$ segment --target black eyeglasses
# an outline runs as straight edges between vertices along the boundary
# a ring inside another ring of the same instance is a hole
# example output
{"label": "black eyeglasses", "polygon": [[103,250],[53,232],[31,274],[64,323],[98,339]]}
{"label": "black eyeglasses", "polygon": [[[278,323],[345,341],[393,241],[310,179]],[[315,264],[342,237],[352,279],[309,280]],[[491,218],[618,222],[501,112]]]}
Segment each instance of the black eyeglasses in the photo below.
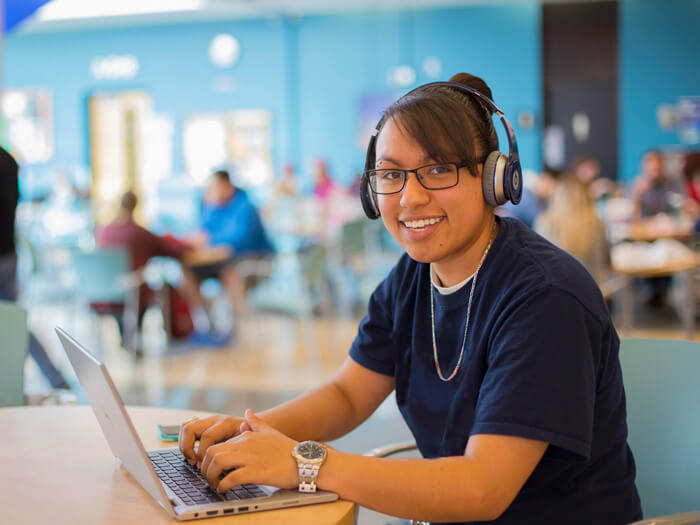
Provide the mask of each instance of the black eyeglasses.
{"label": "black eyeglasses", "polygon": [[[470,164],[463,162],[461,163],[445,163],[431,164],[410,170],[394,169],[396,168],[367,170],[364,175],[368,177],[370,187],[374,193],[384,195],[398,193],[403,190],[409,173],[414,173],[420,184],[428,190],[436,190],[445,189],[456,186],[459,181],[459,170]],[[481,158],[476,161],[481,164],[485,159]]]}

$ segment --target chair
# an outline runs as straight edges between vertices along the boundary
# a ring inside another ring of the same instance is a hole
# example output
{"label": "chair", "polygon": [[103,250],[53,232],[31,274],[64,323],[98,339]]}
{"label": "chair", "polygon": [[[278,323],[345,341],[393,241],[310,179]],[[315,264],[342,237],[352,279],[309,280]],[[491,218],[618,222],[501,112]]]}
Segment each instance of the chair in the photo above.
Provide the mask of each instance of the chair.
{"label": "chair", "polygon": [[13,406],[24,405],[24,368],[28,350],[29,336],[27,325],[27,312],[14,303],[4,301],[0,301],[0,344],[0,406]]}
{"label": "chair", "polygon": [[144,281],[143,277],[141,272],[132,272],[130,256],[126,251],[118,250],[97,250],[92,252],[77,251],[72,254],[71,259],[72,269],[75,275],[75,292],[78,299],[91,304],[100,303],[112,303],[124,305],[122,317],[124,334],[124,347],[134,352],[138,345],[139,299],[139,287]]}
{"label": "chair", "polygon": [[[635,458],[637,470],[636,485],[640,495],[644,515],[657,517],[636,522],[630,525],[683,525],[700,523],[700,408],[700,382],[697,377],[700,366],[700,343],[680,340],[628,338],[621,340],[620,357],[627,402],[628,441]],[[365,454],[374,457],[387,457],[416,450],[415,443],[405,442],[375,448]]]}
{"label": "chair", "polygon": [[[373,221],[363,218],[343,224],[340,231],[339,252],[340,272],[336,270],[334,274],[336,287],[342,288],[341,284],[345,281],[345,288],[351,290],[350,294],[346,293],[346,300],[356,314],[364,314],[370,297],[377,286],[388,274],[397,262],[401,254],[401,250],[382,241],[382,236],[387,233],[380,221]],[[351,275],[347,275],[342,269],[348,269]],[[341,299],[340,303],[341,309],[344,305]],[[342,313],[349,314],[346,308]]]}
{"label": "chair", "polygon": [[620,357],[627,400],[629,443],[637,464],[636,482],[645,516],[657,516],[700,510],[700,408],[700,382],[697,375],[700,370],[700,343],[678,340],[629,338],[621,341]]}
{"label": "chair", "polygon": [[689,513],[682,513],[658,517],[637,521],[628,525],[697,525],[700,521],[700,512],[693,512]]}
{"label": "chair", "polygon": [[323,308],[324,303],[318,301],[314,290],[317,284],[322,290],[323,276],[318,274],[323,272],[325,256],[321,247],[311,247],[300,252],[286,253],[277,253],[270,263],[268,278],[249,289],[248,294],[249,318],[253,319],[257,313],[272,312],[291,317],[299,329],[304,348],[314,355],[320,355],[315,323],[313,317],[316,306]]}

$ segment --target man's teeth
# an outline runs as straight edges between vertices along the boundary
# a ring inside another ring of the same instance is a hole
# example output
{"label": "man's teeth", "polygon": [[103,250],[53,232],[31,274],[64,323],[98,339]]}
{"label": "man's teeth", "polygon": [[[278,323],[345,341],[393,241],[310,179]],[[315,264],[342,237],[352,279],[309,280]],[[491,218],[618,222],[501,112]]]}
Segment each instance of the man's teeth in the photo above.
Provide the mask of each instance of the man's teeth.
{"label": "man's teeth", "polygon": [[405,221],[404,223],[406,227],[419,229],[431,225],[441,222],[442,218],[432,218],[425,220]]}

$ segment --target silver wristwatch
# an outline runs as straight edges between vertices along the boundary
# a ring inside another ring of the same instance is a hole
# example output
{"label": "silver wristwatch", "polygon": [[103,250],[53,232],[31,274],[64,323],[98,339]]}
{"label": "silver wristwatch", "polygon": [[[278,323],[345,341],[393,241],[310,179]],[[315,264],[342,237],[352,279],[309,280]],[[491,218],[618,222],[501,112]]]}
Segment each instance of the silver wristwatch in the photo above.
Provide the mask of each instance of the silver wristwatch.
{"label": "silver wristwatch", "polygon": [[292,451],[292,455],[297,462],[299,483],[298,488],[299,492],[314,493],[317,488],[316,483],[320,467],[325,461],[327,457],[327,451],[324,445],[315,441],[304,441],[297,444]]}

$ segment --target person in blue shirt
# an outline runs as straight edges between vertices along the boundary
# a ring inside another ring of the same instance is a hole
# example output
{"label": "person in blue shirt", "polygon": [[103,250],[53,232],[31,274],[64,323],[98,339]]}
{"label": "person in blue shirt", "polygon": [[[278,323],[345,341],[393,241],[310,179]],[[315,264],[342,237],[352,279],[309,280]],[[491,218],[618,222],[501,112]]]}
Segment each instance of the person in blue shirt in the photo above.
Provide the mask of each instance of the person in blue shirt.
{"label": "person in blue shirt", "polygon": [[215,261],[186,265],[184,273],[183,291],[192,307],[196,331],[192,338],[203,343],[223,344],[229,340],[230,334],[216,334],[210,331],[211,325],[200,290],[200,285],[203,280],[211,278],[219,279],[230,297],[234,315],[240,311],[245,284],[236,271],[236,265],[244,259],[269,256],[275,251],[267,235],[258,211],[250,201],[247,194],[244,190],[233,185],[228,172],[220,169],[213,174],[202,203],[200,219],[200,232],[187,238],[186,242],[197,251],[203,252],[212,247],[227,247],[228,255]]}
{"label": "person in blue shirt", "polygon": [[[368,151],[361,199],[367,216],[380,219],[406,252],[373,294],[346,361],[332,379],[317,389],[270,410],[241,417],[219,416],[186,422],[181,428],[180,447],[188,461],[197,464],[212,486],[221,492],[242,483],[256,482],[308,491],[320,487],[374,510],[404,518],[453,523],[493,521],[510,524],[625,524],[641,518],[640,502],[634,483],[635,463],[627,441],[625,397],[618,354],[619,340],[602,296],[591,276],[579,262],[515,219],[496,217],[493,208],[508,199],[518,202],[520,176],[514,133],[508,123],[510,155],[500,154],[491,113],[497,110],[487,85],[480,78],[461,73],[448,82],[419,86],[386,109]],[[339,438],[366,420],[392,391],[422,454],[422,459],[380,459],[345,453],[316,442]],[[313,440],[299,447],[299,440]]]}

